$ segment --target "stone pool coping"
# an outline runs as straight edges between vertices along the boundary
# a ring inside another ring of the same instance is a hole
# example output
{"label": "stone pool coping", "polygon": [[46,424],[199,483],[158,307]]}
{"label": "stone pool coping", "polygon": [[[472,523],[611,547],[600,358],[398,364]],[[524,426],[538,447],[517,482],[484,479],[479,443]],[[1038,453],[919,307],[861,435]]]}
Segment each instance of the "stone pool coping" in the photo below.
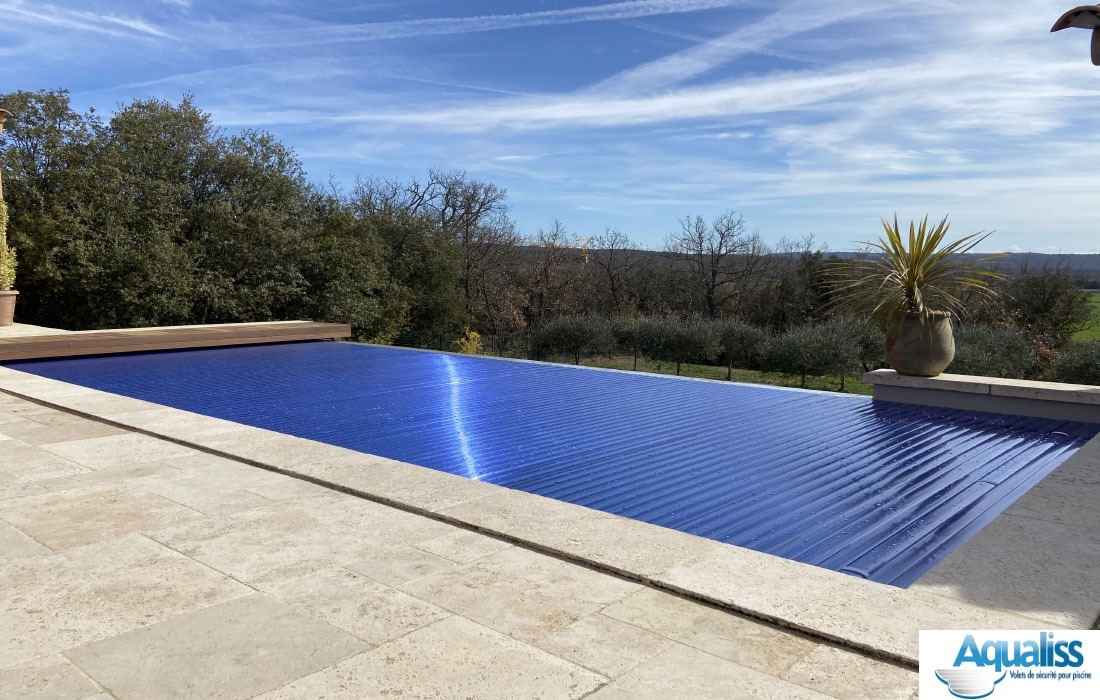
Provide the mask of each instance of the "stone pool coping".
{"label": "stone pool coping", "polygon": [[[785,627],[915,668],[917,663],[917,632],[921,629],[1044,629],[1065,628],[1049,620],[985,606],[925,590],[900,589],[626,518],[397,461],[28,374],[0,366],[0,391],[48,406],[263,468],[466,528]],[[1066,461],[1083,460],[1100,465],[1100,435]]]}
{"label": "stone pool coping", "polygon": [[1100,387],[1052,382],[947,374],[942,374],[935,377],[918,377],[902,375],[892,370],[881,369],[865,373],[862,380],[874,386],[874,399],[925,405],[1056,419],[1100,423]]}

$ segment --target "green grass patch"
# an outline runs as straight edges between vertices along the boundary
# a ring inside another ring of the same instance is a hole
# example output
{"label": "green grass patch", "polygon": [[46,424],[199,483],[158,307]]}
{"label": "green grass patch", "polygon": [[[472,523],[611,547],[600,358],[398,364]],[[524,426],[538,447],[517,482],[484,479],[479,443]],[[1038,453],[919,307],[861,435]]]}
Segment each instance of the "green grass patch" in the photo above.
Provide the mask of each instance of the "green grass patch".
{"label": "green grass patch", "polygon": [[[738,369],[733,369],[732,380],[738,382],[796,388],[800,386],[801,378],[797,375],[789,375],[777,373]],[[683,364],[681,368],[681,376],[717,380],[726,380],[727,368],[708,365]],[[609,359],[605,356],[584,358],[581,365],[624,370],[631,370],[633,366],[633,357],[624,355]],[[638,358],[638,371],[659,374],[674,375],[677,369],[674,362],[662,362]],[[837,392],[841,391],[841,382],[839,378],[831,377],[813,377],[807,376],[805,388]],[[872,394],[873,386],[849,377],[844,383],[843,392],[868,395]]]}
{"label": "green grass patch", "polygon": [[1073,336],[1073,340],[1077,342],[1090,342],[1100,340],[1100,290],[1088,290],[1091,296],[1090,304],[1093,310],[1094,325],[1090,328],[1079,332]]}

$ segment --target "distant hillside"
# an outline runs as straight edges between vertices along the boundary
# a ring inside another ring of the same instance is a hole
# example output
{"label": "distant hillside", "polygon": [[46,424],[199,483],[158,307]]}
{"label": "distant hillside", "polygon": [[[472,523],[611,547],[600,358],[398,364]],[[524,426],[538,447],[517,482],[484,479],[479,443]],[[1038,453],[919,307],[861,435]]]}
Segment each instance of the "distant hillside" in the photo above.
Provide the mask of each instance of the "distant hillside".
{"label": "distant hillside", "polygon": [[[994,264],[1008,271],[1015,271],[1025,267],[1036,270],[1046,267],[1063,269],[1075,277],[1082,287],[1100,289],[1100,254],[1053,254],[1027,252],[1023,253],[1007,253]],[[635,260],[646,259],[668,261],[676,258],[663,250],[632,249],[628,252]],[[523,259],[536,257],[539,253],[539,247],[520,244],[513,247]],[[862,254],[855,251],[830,251],[824,251],[824,256],[849,260]],[[770,253],[769,256],[799,256],[798,252],[790,253]],[[964,257],[975,259],[987,257],[990,254],[971,254]],[[571,256],[578,260],[583,253],[578,248]],[[592,254],[601,252],[599,248],[588,248],[587,253]]]}
{"label": "distant hillside", "polygon": [[[1100,286],[1100,254],[1050,254],[1028,252],[1024,253],[1009,253],[997,261],[997,265],[1005,267],[1011,270],[1015,270],[1025,267],[1033,269],[1061,267],[1075,276],[1084,280],[1091,280]],[[849,251],[836,251],[829,253],[843,259],[855,257],[860,253]],[[966,257],[976,258],[987,257],[982,254],[974,254]]]}

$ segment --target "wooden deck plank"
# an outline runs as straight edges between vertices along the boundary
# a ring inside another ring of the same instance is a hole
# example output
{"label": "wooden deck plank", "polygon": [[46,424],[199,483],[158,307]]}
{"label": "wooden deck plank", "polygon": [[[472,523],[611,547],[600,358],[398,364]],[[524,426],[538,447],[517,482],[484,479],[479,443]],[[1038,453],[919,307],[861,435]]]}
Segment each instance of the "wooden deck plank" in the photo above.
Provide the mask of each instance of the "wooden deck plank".
{"label": "wooden deck plank", "polygon": [[0,340],[0,347],[17,344],[41,347],[66,347],[76,345],[86,345],[106,347],[114,345],[126,346],[138,342],[150,342],[222,339],[277,338],[306,335],[326,338],[347,336],[346,327],[335,324],[319,324],[315,326],[284,326],[268,329],[254,326],[237,330],[230,328],[206,328],[196,331],[185,329],[166,331],[162,329],[133,329],[133,332],[113,331],[86,333],[55,334],[39,336],[24,336]]}
{"label": "wooden deck plank", "polygon": [[325,339],[341,339],[351,336],[350,325],[301,321],[283,322],[227,324],[123,329],[103,331],[82,331],[45,335],[14,336],[0,339],[0,361],[161,350],[209,347]]}

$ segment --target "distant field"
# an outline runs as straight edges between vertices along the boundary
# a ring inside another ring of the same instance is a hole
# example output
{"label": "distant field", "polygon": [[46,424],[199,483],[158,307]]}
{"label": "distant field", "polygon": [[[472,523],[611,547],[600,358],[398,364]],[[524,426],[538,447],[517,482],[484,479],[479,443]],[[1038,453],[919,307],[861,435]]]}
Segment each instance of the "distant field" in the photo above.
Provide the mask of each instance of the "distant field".
{"label": "distant field", "polygon": [[1087,342],[1100,340],[1100,290],[1088,290],[1091,295],[1091,302],[1093,309],[1093,315],[1096,320],[1096,325],[1089,329],[1080,332],[1074,335],[1074,341]]}
{"label": "distant field", "polygon": [[[735,369],[732,375],[733,381],[748,383],[787,387],[799,387],[800,376]],[[681,376],[700,378],[726,380],[726,368],[706,365],[684,364],[681,369]],[[634,359],[630,356],[616,356],[611,359],[604,357],[584,358],[581,365],[628,370],[632,369]],[[675,374],[675,363],[650,361],[639,357],[638,364],[638,371],[662,374]],[[841,391],[839,379],[831,377],[807,377],[806,388],[829,391]],[[870,395],[873,389],[872,385],[850,378],[845,381],[844,392]]]}

